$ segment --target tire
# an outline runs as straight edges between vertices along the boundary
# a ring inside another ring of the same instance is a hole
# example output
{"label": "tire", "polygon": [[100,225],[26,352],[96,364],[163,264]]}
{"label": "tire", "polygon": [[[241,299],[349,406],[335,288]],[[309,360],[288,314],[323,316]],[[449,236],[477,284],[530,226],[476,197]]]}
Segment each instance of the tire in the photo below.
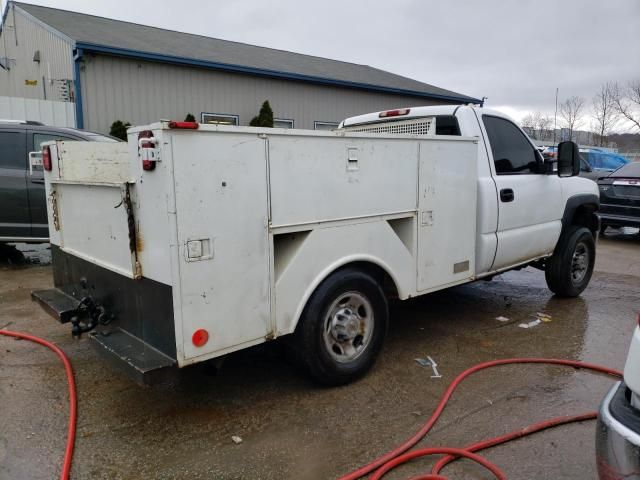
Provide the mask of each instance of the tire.
{"label": "tire", "polygon": [[591,231],[585,227],[573,226],[561,235],[552,257],[546,262],[545,275],[546,281],[550,290],[559,296],[568,297],[576,297],[586,288],[592,275],[595,259],[595,242]]}
{"label": "tire", "polygon": [[295,332],[289,342],[294,358],[298,360],[314,381],[323,385],[334,386],[346,384],[364,375],[373,365],[381,349],[388,325],[388,306],[386,297],[377,281],[368,274],[354,268],[345,268],[334,273],[320,284],[307,302]]}

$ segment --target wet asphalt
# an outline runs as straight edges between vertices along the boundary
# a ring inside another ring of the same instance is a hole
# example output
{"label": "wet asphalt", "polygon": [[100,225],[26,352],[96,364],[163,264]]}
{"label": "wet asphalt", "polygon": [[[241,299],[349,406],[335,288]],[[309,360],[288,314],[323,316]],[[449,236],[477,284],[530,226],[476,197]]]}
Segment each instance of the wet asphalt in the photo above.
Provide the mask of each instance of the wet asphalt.
{"label": "wet asphalt", "polygon": [[[47,246],[19,245],[25,259],[0,259],[0,327],[39,335],[58,344],[71,357],[76,373],[79,415],[72,479],[331,479],[353,469],[387,451],[416,431],[429,416],[448,383],[462,370],[482,361],[512,357],[553,357],[583,360],[621,369],[640,306],[640,235],[632,231],[610,231],[599,242],[596,269],[589,288],[577,299],[557,299],[546,289],[543,272],[530,268],[391,305],[391,326],[381,357],[367,377],[346,387],[327,389],[313,385],[286,361],[277,342],[229,355],[219,372],[201,368],[185,369],[174,383],[142,388],[116,372],[98,356],[87,339],[72,340],[69,325],[59,325],[30,300],[30,291],[53,285]],[[460,446],[554,416],[595,410],[613,379],[571,369],[545,366],[507,366],[477,374],[465,381],[422,446]],[[0,336],[0,479],[49,479],[58,477],[65,441],[68,409],[64,372],[57,358],[45,348]],[[595,479],[594,421],[559,427],[484,452],[512,479]],[[465,460],[442,471],[451,478],[480,479],[493,477]],[[425,459],[401,468],[384,478],[407,478],[428,470],[432,460]],[[441,378],[432,378],[433,371],[414,360],[428,356],[436,361]],[[534,321],[538,312],[549,315],[551,320],[526,329],[518,325]],[[242,442],[236,445],[231,436],[241,436]]]}

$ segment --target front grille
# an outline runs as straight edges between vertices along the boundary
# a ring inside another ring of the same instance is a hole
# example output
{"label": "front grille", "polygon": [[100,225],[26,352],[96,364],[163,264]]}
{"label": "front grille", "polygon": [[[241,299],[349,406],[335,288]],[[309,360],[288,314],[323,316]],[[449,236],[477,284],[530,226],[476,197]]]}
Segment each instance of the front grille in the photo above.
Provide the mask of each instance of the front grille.
{"label": "front grille", "polygon": [[617,185],[614,183],[613,187],[613,191],[615,195],[619,197],[640,198],[640,185]]}

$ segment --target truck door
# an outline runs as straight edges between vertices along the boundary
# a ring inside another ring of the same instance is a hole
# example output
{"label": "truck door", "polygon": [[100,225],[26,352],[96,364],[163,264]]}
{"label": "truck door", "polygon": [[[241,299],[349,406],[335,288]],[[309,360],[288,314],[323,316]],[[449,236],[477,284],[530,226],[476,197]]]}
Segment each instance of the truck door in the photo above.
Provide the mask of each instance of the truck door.
{"label": "truck door", "polygon": [[490,145],[489,151],[492,157],[492,169],[498,192],[498,221],[497,234],[498,242],[496,255],[491,270],[502,269],[552,252],[561,231],[561,219],[563,212],[561,198],[561,188],[559,176],[538,172],[537,162],[539,153],[526,136],[513,122],[501,117],[486,114],[481,117],[485,135]]}
{"label": "truck door", "polygon": [[15,237],[21,238],[30,237],[30,225],[29,206],[26,179],[27,160],[26,137],[25,131],[20,129],[1,129],[0,134],[0,238]]}

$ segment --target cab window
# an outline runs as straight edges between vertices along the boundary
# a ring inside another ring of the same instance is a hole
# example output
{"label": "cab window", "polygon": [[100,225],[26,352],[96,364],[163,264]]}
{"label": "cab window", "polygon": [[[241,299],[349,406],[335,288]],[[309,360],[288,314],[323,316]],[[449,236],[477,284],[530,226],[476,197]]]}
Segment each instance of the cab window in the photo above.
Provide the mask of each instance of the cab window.
{"label": "cab window", "polygon": [[69,140],[77,140],[71,137],[59,134],[51,133],[33,133],[33,148],[36,152],[41,150],[41,144],[45,142],[62,140],[60,141]]}
{"label": "cab window", "polygon": [[26,147],[25,143],[26,136],[24,132],[12,131],[0,131],[0,168],[22,169],[26,169]]}
{"label": "cab window", "polygon": [[538,156],[537,152],[516,125],[505,119],[493,116],[483,115],[483,122],[488,136],[493,156],[496,174],[501,175],[526,174],[533,174],[538,173]]}

